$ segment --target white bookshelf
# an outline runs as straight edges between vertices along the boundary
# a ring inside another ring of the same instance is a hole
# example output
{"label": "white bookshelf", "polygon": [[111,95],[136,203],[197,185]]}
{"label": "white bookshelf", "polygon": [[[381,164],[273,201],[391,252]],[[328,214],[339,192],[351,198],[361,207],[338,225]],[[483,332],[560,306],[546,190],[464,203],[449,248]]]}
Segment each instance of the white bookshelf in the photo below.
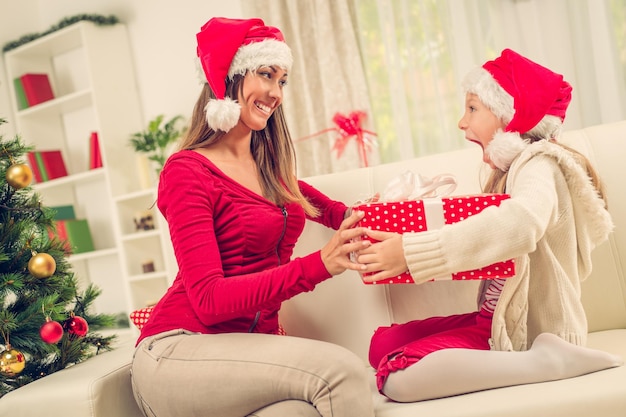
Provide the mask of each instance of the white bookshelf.
{"label": "white bookshelf", "polygon": [[[71,255],[68,259],[81,284],[93,283],[102,289],[102,295],[94,301],[97,313],[128,313],[158,299],[170,283],[175,269],[167,230],[154,207],[155,229],[150,231],[134,231],[133,218],[136,212],[147,209],[155,200],[155,189],[143,190],[135,152],[129,144],[130,134],[144,129],[131,52],[124,24],[97,26],[91,22],[81,21],[4,53],[5,65],[16,124],[15,129],[26,144],[33,145],[36,150],[60,149],[69,176],[33,185],[45,206],[73,205],[77,218],[87,219],[95,246],[95,251]],[[47,73],[56,98],[22,110],[18,109],[13,80],[26,73]],[[98,132],[103,168],[89,169],[89,138],[92,131]],[[155,270],[144,274],[140,265],[146,259],[154,260]]]}

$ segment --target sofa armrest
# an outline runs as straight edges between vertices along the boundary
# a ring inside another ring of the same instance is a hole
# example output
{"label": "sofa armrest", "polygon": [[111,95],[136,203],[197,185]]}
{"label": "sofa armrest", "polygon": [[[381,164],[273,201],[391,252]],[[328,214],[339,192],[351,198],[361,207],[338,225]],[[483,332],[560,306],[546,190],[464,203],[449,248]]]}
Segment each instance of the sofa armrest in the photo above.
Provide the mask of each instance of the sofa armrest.
{"label": "sofa armrest", "polygon": [[0,401],[0,417],[38,417],[45,416],[84,417],[144,417],[134,400],[130,382],[130,366],[134,350],[135,335],[131,332],[122,331],[119,335],[119,340],[111,351],[101,353],[79,364],[68,367],[6,394]]}

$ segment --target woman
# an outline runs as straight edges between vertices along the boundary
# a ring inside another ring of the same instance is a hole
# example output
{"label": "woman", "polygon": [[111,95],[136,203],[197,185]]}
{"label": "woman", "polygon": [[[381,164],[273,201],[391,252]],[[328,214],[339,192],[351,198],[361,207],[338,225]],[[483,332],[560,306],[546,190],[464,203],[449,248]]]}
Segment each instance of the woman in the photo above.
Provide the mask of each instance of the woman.
{"label": "woman", "polygon": [[[215,416],[224,417],[301,415],[306,416],[374,416],[364,365],[353,353],[333,344],[281,335],[278,317],[281,302],[300,293],[312,290],[317,284],[347,269],[360,268],[349,260],[348,253],[365,246],[350,241],[365,230],[351,227],[362,217],[358,212],[346,217],[346,205],[333,201],[295,177],[294,154],[281,106],[292,58],[281,32],[257,19],[210,19],[197,35],[197,50],[206,82],[194,109],[191,125],[179,151],[170,157],[162,171],[159,185],[158,206],[168,223],[179,272],[171,287],[154,309],[139,338],[132,369],[133,388],[138,403],[147,416]],[[290,261],[292,250],[307,217],[338,230],[320,251]]]}
{"label": "woman", "polygon": [[477,311],[449,317],[435,317],[379,328],[371,339],[370,362],[376,369],[379,391],[393,400],[405,402],[423,400],[502,386],[539,382],[571,377],[622,364],[621,358],[603,352],[585,348],[587,323],[580,297],[580,284],[591,272],[591,251],[608,237],[613,225],[602,195],[602,186],[594,169],[584,156],[557,143],[571,95],[571,87],[561,76],[506,48],[498,58],[469,73],[464,82],[466,94],[465,113],[458,124],[467,139],[483,148],[483,161],[493,169],[484,192],[511,194],[510,198],[467,219],[433,231],[400,234],[371,231],[367,234],[380,242],[360,251],[357,261],[367,265],[366,272],[380,271],[364,279],[375,281],[409,271],[417,284],[434,277],[477,268],[515,257],[516,277],[484,281],[479,291]]}

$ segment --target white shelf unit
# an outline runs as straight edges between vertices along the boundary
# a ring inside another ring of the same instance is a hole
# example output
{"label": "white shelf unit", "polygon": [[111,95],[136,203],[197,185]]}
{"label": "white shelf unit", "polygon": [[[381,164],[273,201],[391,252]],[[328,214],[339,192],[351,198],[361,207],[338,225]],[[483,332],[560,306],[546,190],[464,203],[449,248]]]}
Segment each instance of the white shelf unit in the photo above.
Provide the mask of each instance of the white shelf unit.
{"label": "white shelf unit", "polygon": [[[123,266],[125,271],[133,310],[154,304],[165,292],[171,283],[177,269],[177,265],[174,257],[166,222],[156,207],[156,189],[146,189],[120,196],[115,200],[120,220],[120,237],[122,249]],[[135,220],[138,216],[147,212],[151,213],[155,229],[145,230],[137,228]],[[143,264],[153,262],[154,271],[143,271]]]}
{"label": "white shelf unit", "polygon": [[[133,295],[129,277],[135,274],[127,269],[129,256],[123,253],[131,247],[122,235],[121,218],[117,206],[120,196],[132,194],[140,188],[135,154],[128,141],[131,134],[144,128],[126,26],[122,24],[99,26],[87,21],[82,21],[49,34],[5,53],[5,62],[16,123],[16,129],[25,143],[32,145],[38,150],[60,149],[69,175],[34,185],[35,192],[40,193],[44,206],[73,205],[77,219],[87,219],[95,246],[95,251],[73,255],[68,259],[81,284],[93,283],[102,289],[102,294],[94,303],[98,313],[128,313],[139,306],[134,300],[142,297]],[[22,110],[18,109],[15,91],[12,80],[26,73],[47,73],[56,98]],[[89,170],[89,138],[92,131],[98,132],[103,168]],[[158,253],[161,264],[164,255]]]}

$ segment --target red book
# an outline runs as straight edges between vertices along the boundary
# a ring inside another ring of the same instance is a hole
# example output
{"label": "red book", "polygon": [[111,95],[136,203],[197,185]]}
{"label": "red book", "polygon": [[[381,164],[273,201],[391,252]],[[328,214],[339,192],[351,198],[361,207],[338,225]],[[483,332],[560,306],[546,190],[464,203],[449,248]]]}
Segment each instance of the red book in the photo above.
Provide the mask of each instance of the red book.
{"label": "red book", "polygon": [[48,230],[48,234],[51,239],[55,237],[59,240],[64,243],[64,249],[67,254],[75,254],[93,251],[95,250],[89,226],[87,220],[83,219],[67,219],[63,220],[58,220],[54,222],[55,227]]}
{"label": "red book", "polygon": [[49,180],[66,176],[68,175],[67,172],[62,155],[60,150],[49,150],[47,151],[39,151],[42,160]]}
{"label": "red book", "polygon": [[14,81],[14,86],[17,102],[18,110],[22,110],[27,108],[29,107],[28,102],[25,95],[21,80],[20,78],[15,78]]}
{"label": "red book", "polygon": [[36,183],[40,183],[44,181],[43,180],[40,172],[39,169],[36,157],[35,152],[28,152],[27,155],[29,163],[30,166],[36,181]]}
{"label": "red book", "polygon": [[89,142],[90,152],[89,169],[93,169],[102,167],[102,161],[100,149],[99,145],[98,132],[92,132],[90,138],[90,144]]}
{"label": "red book", "polygon": [[96,148],[96,159],[95,164],[96,168],[102,167],[103,165],[102,161],[102,157],[99,145],[99,142]]}
{"label": "red book", "polygon": [[48,177],[47,172],[42,159],[41,153],[36,151],[34,154],[40,174],[42,178],[42,181],[48,181]]}
{"label": "red book", "polygon": [[47,74],[25,74],[20,77],[25,96],[29,106],[31,106],[53,99],[54,95]]}
{"label": "red book", "polygon": [[64,249],[67,255],[71,254],[71,246],[68,240],[68,236],[65,224],[66,223],[62,220],[54,222],[54,227],[48,229],[48,235],[50,239],[56,238],[60,241],[64,243]]}
{"label": "red book", "polygon": [[65,242],[65,250],[67,253],[71,253],[71,247],[70,243],[68,239],[68,234],[66,229],[66,225],[65,221],[61,220],[62,221],[57,221],[55,222],[58,239],[64,242]]}

